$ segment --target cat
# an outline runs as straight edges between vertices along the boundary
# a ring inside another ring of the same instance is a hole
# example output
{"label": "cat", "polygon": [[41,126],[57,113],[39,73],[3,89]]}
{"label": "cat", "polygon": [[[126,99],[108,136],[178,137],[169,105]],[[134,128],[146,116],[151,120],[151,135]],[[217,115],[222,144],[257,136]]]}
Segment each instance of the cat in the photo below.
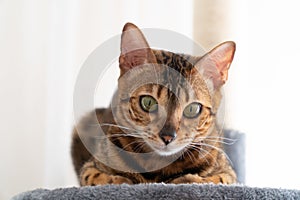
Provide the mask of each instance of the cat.
{"label": "cat", "polygon": [[[221,88],[227,80],[228,70],[235,54],[235,43],[231,41],[222,43],[204,55],[199,57],[173,53],[168,51],[151,49],[141,30],[132,23],[128,23],[124,26],[121,38],[121,54],[119,58],[120,76],[118,82],[118,88],[112,102],[115,106],[104,109],[98,109],[86,115],[77,125],[73,132],[71,152],[74,166],[81,186],[111,184],[122,184],[155,183],[160,182],[177,184],[184,183],[216,183],[231,184],[236,182],[236,175],[229,162],[226,155],[222,149],[223,140],[222,133],[218,126],[216,114],[222,97]],[[137,86],[138,82],[142,82],[155,75],[160,80],[159,84],[153,82]],[[162,123],[160,119],[165,119]]]}

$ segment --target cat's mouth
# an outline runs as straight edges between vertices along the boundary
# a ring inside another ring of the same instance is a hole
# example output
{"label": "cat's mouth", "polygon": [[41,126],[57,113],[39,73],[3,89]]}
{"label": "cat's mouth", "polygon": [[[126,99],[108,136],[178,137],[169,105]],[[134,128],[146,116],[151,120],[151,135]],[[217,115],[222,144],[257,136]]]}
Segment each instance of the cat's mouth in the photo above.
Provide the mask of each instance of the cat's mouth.
{"label": "cat's mouth", "polygon": [[184,144],[179,145],[174,142],[167,145],[163,144],[156,143],[152,142],[151,143],[147,142],[150,147],[158,154],[162,156],[169,156],[180,152],[188,145],[182,145]]}

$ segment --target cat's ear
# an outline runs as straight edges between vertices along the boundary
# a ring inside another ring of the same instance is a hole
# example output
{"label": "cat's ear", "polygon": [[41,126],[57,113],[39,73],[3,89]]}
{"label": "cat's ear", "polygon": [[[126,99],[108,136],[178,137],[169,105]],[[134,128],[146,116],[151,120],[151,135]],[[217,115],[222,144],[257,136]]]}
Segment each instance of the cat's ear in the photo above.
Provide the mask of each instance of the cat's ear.
{"label": "cat's ear", "polygon": [[121,75],[132,68],[141,65],[148,63],[157,63],[156,58],[144,36],[138,27],[131,23],[128,23],[124,26],[121,38],[121,54],[119,60],[120,65]]}
{"label": "cat's ear", "polygon": [[228,71],[232,62],[234,56],[235,50],[235,43],[231,41],[229,41],[221,44],[216,47],[206,54],[196,63],[196,67],[199,71],[204,77],[206,79],[210,79],[213,83],[215,88],[218,88],[224,84],[227,80],[228,75]]}

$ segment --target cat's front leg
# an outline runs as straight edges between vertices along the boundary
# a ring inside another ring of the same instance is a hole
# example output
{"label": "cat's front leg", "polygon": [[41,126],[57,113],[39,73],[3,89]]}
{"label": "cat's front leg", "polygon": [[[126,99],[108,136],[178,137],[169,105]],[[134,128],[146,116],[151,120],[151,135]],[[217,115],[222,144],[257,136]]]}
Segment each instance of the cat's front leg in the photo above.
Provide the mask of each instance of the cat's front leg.
{"label": "cat's front leg", "polygon": [[123,183],[132,184],[132,181],[129,179],[128,178],[116,175],[110,175],[106,173],[102,172],[98,169],[96,167],[94,162],[92,161],[88,162],[83,166],[83,167],[80,174],[80,185],[83,186],[93,186],[97,185],[114,184],[121,184]]}
{"label": "cat's front leg", "polygon": [[174,179],[169,182],[172,183],[177,184],[196,183],[212,183],[216,184],[220,183],[227,184],[235,183],[235,177],[233,177],[229,174],[225,173],[221,173],[219,174],[218,174],[206,177],[202,177],[197,174],[187,174],[180,177]]}

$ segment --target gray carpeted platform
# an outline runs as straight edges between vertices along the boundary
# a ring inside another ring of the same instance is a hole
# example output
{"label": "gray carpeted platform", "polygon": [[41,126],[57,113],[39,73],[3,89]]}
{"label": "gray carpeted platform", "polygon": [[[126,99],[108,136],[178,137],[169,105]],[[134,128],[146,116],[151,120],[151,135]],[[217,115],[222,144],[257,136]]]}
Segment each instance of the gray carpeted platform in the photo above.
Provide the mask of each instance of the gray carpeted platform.
{"label": "gray carpeted platform", "polygon": [[122,185],[112,185],[76,188],[77,187],[69,188],[65,188],[52,190],[40,189],[23,193],[13,198],[13,200],[39,200],[43,199],[48,200],[52,199],[57,200],[81,200],[85,199],[92,200],[115,200],[119,199],[134,200],[155,200],[157,199],[174,200],[190,199],[188,200],[209,199],[255,199],[259,200],[266,199],[300,199],[300,191],[280,189],[262,188],[253,188],[244,186],[204,184],[184,184],[180,185],[162,184],[150,184],[128,185],[124,184]]}

